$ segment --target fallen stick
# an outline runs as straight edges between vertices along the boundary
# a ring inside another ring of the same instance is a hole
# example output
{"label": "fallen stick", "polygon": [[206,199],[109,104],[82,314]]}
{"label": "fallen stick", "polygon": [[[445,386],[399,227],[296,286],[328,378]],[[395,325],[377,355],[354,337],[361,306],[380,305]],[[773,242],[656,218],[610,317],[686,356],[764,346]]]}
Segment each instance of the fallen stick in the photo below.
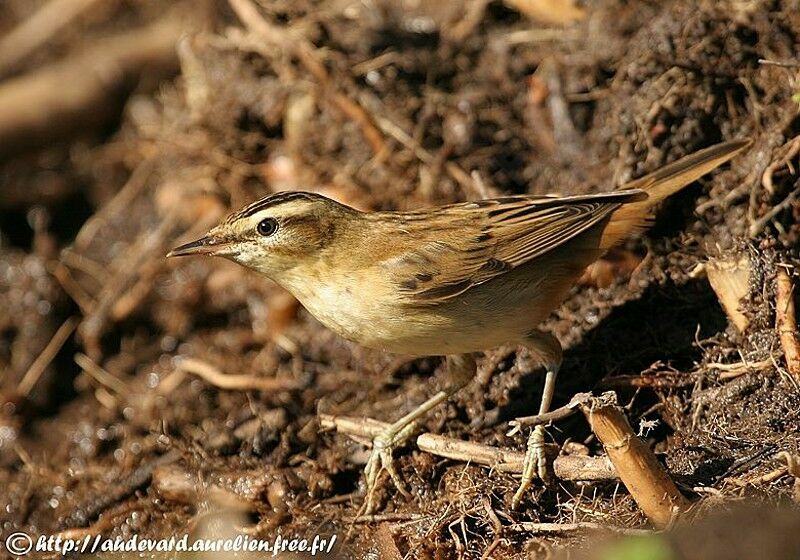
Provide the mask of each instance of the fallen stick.
{"label": "fallen stick", "polygon": [[31,53],[46,42],[60,30],[93,5],[99,0],[50,0],[30,17],[18,25],[0,40],[0,75],[5,74],[12,70]]}
{"label": "fallen stick", "polygon": [[354,417],[323,414],[318,414],[318,420],[321,428],[325,430],[335,429],[337,431],[347,435],[356,436],[364,438],[373,438],[377,436],[389,426],[389,424],[366,417]]}
{"label": "fallen stick", "polygon": [[186,17],[163,20],[142,29],[126,33],[100,42],[80,54],[0,84],[0,159],[66,139],[74,134],[96,129],[118,116],[127,95],[139,82],[144,72],[159,78],[174,74],[178,68],[175,45],[181,34],[191,29]]}
{"label": "fallen stick", "polygon": [[794,289],[793,282],[785,268],[779,267],[776,274],[776,324],[788,371],[796,380],[800,382],[800,341],[798,340],[797,325],[793,291]]}
{"label": "fallen stick", "polygon": [[[439,456],[492,467],[499,471],[517,474],[523,473],[524,453],[455,439],[429,433],[424,433],[417,437],[417,445],[420,450]],[[606,457],[594,457],[578,455],[562,455],[555,458],[553,462],[553,468],[557,477],[562,480],[583,481],[615,480],[619,478],[610,460]]]}
{"label": "fallen stick", "polygon": [[687,511],[691,504],[680,492],[646,443],[637,437],[624,414],[616,403],[616,394],[606,393],[581,407],[593,431],[603,445],[621,480],[644,513],[657,528],[664,528],[671,524],[677,514]]}
{"label": "fallen stick", "polygon": [[749,294],[751,262],[748,255],[744,253],[735,257],[717,258],[710,259],[706,266],[706,272],[708,280],[726,314],[739,333],[745,332],[749,324],[749,318],[741,309],[741,302]]}
{"label": "fallen stick", "polygon": [[[523,470],[524,453],[455,439],[430,433],[423,433],[415,440],[419,449],[437,456],[488,466],[502,472],[521,474]],[[556,474],[560,479],[586,481],[615,480],[619,478],[608,458],[570,455],[556,457],[553,466]],[[319,414],[319,422],[321,429],[335,429],[339,432],[360,439],[371,440],[390,425],[367,417],[354,417]]]}

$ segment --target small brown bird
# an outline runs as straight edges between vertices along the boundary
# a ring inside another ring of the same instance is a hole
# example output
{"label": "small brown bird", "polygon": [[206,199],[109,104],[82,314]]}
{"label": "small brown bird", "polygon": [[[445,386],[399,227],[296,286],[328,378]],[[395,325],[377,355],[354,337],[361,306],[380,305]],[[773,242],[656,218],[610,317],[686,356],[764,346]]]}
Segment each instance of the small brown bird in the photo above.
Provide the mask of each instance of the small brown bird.
{"label": "small brown bird", "polygon": [[[289,290],[324,325],[346,338],[372,348],[412,355],[446,355],[452,379],[451,385],[396,422],[376,439],[366,470],[368,489],[367,510],[372,510],[372,492],[383,467],[405,493],[392,464],[391,449],[411,435],[412,423],[466,384],[476,369],[472,353],[511,343],[523,344],[540,360],[547,372],[539,413],[548,412],[563,351],[558,340],[536,326],[562,302],[585,268],[621,239],[647,226],[653,206],[728,160],[750,144],[750,140],[736,140],[705,148],[611,192],[576,196],[511,196],[406,212],[362,212],[319,195],[305,192],[282,192],[261,199],[233,214],[202,238],[174,249],[168,256],[203,254],[225,257],[260,272]],[[517,504],[536,472],[544,469],[544,429],[537,425],[529,439],[522,482],[513,500]]]}

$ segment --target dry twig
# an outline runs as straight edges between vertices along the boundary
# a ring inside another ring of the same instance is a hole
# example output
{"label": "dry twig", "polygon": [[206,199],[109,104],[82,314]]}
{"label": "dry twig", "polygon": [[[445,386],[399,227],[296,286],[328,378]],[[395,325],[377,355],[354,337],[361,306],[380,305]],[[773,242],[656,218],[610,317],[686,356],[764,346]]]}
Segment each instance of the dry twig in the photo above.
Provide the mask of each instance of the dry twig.
{"label": "dry twig", "polygon": [[181,34],[189,29],[186,17],[162,20],[150,26],[99,42],[85,52],[18,78],[9,80],[0,85],[0,158],[49,144],[72,134],[92,130],[116,117],[122,105],[122,98],[136,83],[143,72],[164,76],[173,74],[178,67],[175,45]]}
{"label": "dry twig", "polygon": [[260,14],[250,0],[228,0],[231,7],[248,30],[268,44],[294,55],[328,93],[333,104],[346,116],[358,124],[366,140],[375,154],[384,153],[386,146],[383,135],[374,124],[373,119],[363,107],[336,89],[313,44],[304,38],[298,37],[268,23]]}
{"label": "dry twig", "polygon": [[[424,433],[417,437],[416,443],[420,450],[442,457],[488,466],[502,472],[521,474],[525,453],[455,439],[430,433]],[[563,480],[614,480],[618,477],[610,461],[605,457],[590,457],[575,455],[567,455],[556,457],[553,465],[556,475]],[[334,429],[369,444],[369,439],[373,438],[387,428],[388,424],[369,418],[362,418],[321,414],[319,418],[320,427],[324,429]]]}
{"label": "dry twig", "polygon": [[796,380],[800,382],[800,340],[798,340],[797,325],[793,291],[794,287],[792,280],[785,268],[779,267],[776,274],[776,324],[788,371]]}
{"label": "dry twig", "polygon": [[11,70],[36,49],[48,41],[51,37],[99,0],[50,0],[36,12],[3,37],[0,41],[0,74],[4,74]]}
{"label": "dry twig", "polygon": [[749,294],[750,270],[750,259],[745,252],[737,257],[717,258],[709,260],[705,268],[709,282],[726,314],[739,332],[744,332],[749,324],[749,319],[740,309],[741,300]]}
{"label": "dry twig", "polygon": [[591,400],[591,394],[587,393],[578,393],[565,405],[559,408],[546,413],[532,416],[518,418],[510,422],[512,429],[506,434],[509,436],[516,434],[523,428],[527,426],[533,426],[546,424],[567,418],[575,413],[581,405],[585,404]]}
{"label": "dry twig", "polygon": [[[417,444],[420,450],[442,457],[489,466],[499,471],[520,474],[523,470],[524,453],[494,447],[487,445],[463,441],[425,432],[417,437]],[[580,455],[564,455],[554,458],[553,468],[557,477],[564,480],[584,481],[595,480],[617,480],[618,476],[611,462],[605,457],[591,457]]]}
{"label": "dry twig", "polygon": [[528,17],[544,23],[563,25],[567,25],[576,21],[583,20],[586,16],[586,12],[575,4],[572,0],[505,0],[505,3],[510,7],[519,11]]}
{"label": "dry twig", "polygon": [[634,499],[645,514],[657,528],[664,528],[670,524],[677,513],[681,513],[689,509],[690,503],[679,491],[646,443],[636,436],[623,412],[616,404],[615,393],[606,393],[590,403],[583,405],[582,409],[593,431],[604,446],[620,478]]}

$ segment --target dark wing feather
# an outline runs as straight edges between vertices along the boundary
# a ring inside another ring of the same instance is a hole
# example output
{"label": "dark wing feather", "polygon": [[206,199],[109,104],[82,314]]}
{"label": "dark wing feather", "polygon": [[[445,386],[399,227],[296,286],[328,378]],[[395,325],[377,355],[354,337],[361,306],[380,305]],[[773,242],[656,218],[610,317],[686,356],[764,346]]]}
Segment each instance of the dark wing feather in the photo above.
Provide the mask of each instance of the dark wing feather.
{"label": "dark wing feather", "polygon": [[[396,214],[400,229],[411,234],[408,238],[418,240],[413,247],[405,248],[381,263],[400,293],[402,302],[419,305],[435,304],[449,300],[470,289],[549,252],[605,219],[623,203],[647,197],[637,189],[601,194],[567,197],[507,197],[453,205],[434,210]],[[427,242],[419,242],[420,238],[428,238]]]}

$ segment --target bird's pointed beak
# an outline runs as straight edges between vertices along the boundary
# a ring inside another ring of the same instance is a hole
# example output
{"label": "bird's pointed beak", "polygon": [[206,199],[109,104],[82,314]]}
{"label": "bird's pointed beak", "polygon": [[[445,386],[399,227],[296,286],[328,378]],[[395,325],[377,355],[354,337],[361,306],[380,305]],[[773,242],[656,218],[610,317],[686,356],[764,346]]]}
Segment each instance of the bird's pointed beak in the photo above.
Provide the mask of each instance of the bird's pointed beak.
{"label": "bird's pointed beak", "polygon": [[171,250],[166,256],[170,257],[194,255],[215,255],[219,254],[230,247],[230,243],[224,242],[211,236],[204,236],[204,237],[177,247]]}

